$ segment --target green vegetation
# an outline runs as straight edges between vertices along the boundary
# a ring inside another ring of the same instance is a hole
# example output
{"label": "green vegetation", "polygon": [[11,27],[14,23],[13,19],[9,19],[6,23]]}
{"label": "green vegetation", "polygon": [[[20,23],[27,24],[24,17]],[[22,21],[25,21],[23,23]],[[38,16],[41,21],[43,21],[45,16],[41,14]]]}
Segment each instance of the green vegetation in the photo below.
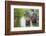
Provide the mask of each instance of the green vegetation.
{"label": "green vegetation", "polygon": [[26,9],[19,8],[15,8],[17,9],[14,9],[14,16],[24,16],[24,13]]}
{"label": "green vegetation", "polygon": [[14,27],[20,27],[20,20],[21,16],[24,16],[24,13],[26,9],[19,8],[15,8],[14,11],[14,20],[16,20],[16,24],[14,21]]}

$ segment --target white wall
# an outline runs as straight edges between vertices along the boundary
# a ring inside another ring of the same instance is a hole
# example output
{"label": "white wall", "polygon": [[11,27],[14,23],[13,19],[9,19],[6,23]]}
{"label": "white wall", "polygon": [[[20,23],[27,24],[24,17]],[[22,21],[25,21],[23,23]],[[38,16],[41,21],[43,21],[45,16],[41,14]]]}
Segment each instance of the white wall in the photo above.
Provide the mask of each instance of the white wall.
{"label": "white wall", "polygon": [[[4,5],[6,4],[4,2],[6,2],[4,0],[0,0],[0,36],[3,36],[5,34],[5,9],[4,8],[6,7]],[[46,36],[46,33],[40,33],[41,34],[11,35],[11,36]],[[28,2],[40,2],[40,3],[43,3],[43,2],[46,3],[46,0],[23,0],[23,1],[28,1]],[[45,13],[46,13],[46,4],[45,4]],[[45,32],[46,32],[46,29],[45,29]],[[46,18],[46,16],[45,17]],[[17,1],[17,0],[16,0]],[[21,0],[22,1],[22,0]],[[45,14],[46,15],[46,14]],[[45,19],[46,20],[46,19]],[[46,24],[45,25],[46,25]]]}

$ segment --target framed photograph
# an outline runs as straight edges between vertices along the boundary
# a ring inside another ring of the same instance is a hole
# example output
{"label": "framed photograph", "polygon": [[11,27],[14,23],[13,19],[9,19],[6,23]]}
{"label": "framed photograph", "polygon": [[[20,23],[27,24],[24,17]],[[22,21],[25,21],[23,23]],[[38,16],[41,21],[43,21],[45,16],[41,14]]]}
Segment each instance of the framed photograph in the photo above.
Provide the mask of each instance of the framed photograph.
{"label": "framed photograph", "polygon": [[29,34],[40,33],[44,33],[45,31],[45,10],[44,3],[40,3],[32,2],[24,2],[12,1],[5,1],[5,34],[8,35],[12,35],[25,34]]}

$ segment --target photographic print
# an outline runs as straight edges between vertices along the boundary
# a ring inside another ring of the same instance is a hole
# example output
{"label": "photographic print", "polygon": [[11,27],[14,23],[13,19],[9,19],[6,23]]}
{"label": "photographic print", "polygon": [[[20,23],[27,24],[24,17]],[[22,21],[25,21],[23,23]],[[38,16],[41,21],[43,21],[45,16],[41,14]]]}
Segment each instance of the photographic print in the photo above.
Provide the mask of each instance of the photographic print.
{"label": "photographic print", "polygon": [[39,25],[39,9],[28,9],[24,8],[26,9],[22,8],[14,8],[14,27],[38,27]]}
{"label": "photographic print", "polygon": [[[41,17],[42,13],[42,10],[41,12],[42,8],[43,7],[37,6],[28,6],[16,5],[11,5],[11,31],[22,31],[33,30],[41,30],[42,28],[41,29],[42,25],[41,27],[42,23],[42,15]],[[41,19],[40,20],[40,18],[41,18]],[[30,30],[30,28],[31,28],[31,29]],[[36,28],[37,28],[38,29],[36,29]]]}
{"label": "photographic print", "polygon": [[6,10],[5,13],[5,23],[6,21],[5,26],[5,34],[8,35],[12,35],[25,34],[29,34],[40,33],[44,33],[45,31],[45,20],[44,22],[45,18],[44,15],[45,17],[44,11],[45,13],[44,9],[45,11],[44,7],[45,9],[44,4],[45,3],[40,3],[28,2],[23,2],[11,1],[5,1],[5,7],[6,5],[5,10]]}

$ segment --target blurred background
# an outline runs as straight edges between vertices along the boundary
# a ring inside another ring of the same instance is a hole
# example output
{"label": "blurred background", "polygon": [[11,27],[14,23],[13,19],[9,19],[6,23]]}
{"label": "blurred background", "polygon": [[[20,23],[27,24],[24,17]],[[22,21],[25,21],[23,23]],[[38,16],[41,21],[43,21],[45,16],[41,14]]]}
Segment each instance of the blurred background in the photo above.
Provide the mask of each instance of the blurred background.
{"label": "blurred background", "polygon": [[[28,9],[24,8],[14,8],[14,27],[24,27],[28,26],[26,27],[35,26],[39,26],[39,9],[30,9],[26,8]],[[24,23],[24,21],[25,21],[25,22]]]}

